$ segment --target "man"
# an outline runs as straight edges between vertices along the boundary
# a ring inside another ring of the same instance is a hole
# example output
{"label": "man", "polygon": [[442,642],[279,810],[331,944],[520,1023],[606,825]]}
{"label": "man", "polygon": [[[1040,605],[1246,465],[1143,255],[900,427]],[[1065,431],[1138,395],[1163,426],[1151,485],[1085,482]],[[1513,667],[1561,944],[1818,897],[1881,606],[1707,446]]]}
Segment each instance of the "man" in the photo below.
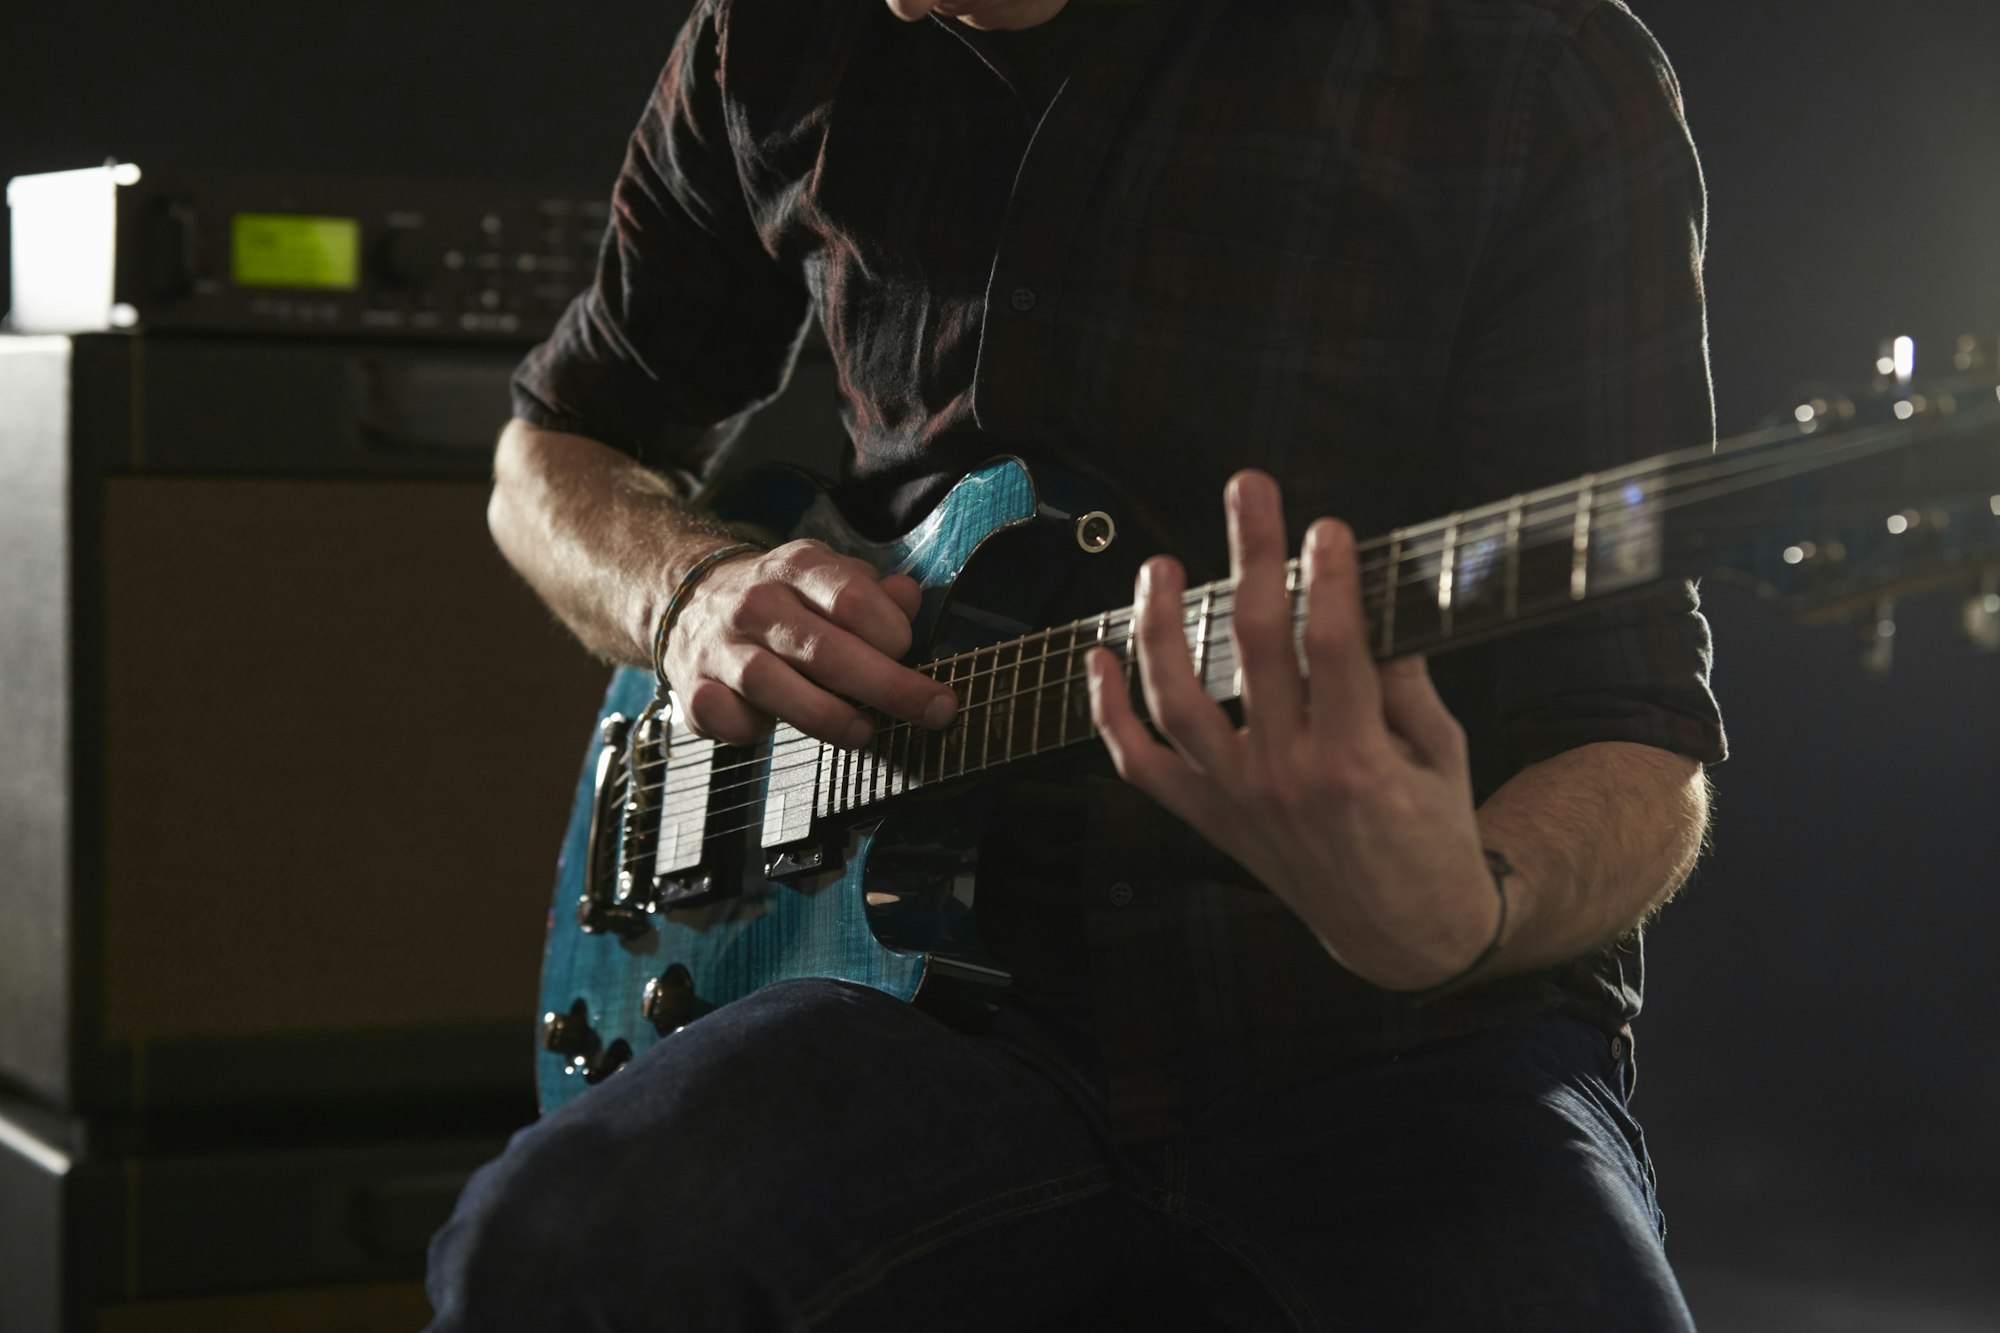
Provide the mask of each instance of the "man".
{"label": "man", "polygon": [[[980,929],[1016,982],[990,1029],[964,1034],[875,993],[831,982],[782,983],[694,1023],[522,1136],[474,1182],[432,1251],[437,1328],[1035,1328],[1164,1289],[1232,1328],[1683,1329],[1690,1321],[1665,1260],[1644,1144],[1626,1109],[1640,980],[1635,927],[1688,873],[1705,823],[1702,764],[1722,758],[1704,627],[1688,588],[1441,658],[1373,665],[1361,621],[1354,531],[1370,534],[1712,436],[1700,294],[1702,192],[1670,72],[1647,33],[1616,0],[889,0],[704,0],[689,21],[630,151],[596,285],[524,366],[497,462],[491,522],[499,546],[584,642],[611,660],[645,663],[672,600],[663,665],[699,731],[742,743],[782,719],[837,745],[867,742],[865,707],[933,728],[953,715],[951,693],[905,666],[916,587],[808,541],[706,561],[735,540],[684,499],[739,417],[782,387],[806,319],[818,316],[840,373],[843,507],[867,531],[907,528],[965,468],[1022,449],[1113,479],[1182,540],[1177,557],[1237,576],[1242,724],[1200,694],[1179,629],[1180,561],[1150,560],[1137,590],[1146,729],[1097,655],[1091,704],[1117,770],[1009,784],[982,859]],[[1306,667],[1291,650],[1284,510],[1305,530]]]}

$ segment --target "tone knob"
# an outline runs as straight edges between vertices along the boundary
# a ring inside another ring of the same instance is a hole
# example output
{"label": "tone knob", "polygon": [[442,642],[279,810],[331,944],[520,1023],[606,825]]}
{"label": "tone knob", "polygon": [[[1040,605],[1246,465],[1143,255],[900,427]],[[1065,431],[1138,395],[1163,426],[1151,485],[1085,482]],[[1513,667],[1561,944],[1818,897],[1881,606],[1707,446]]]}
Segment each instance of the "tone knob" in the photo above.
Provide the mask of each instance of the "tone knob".
{"label": "tone knob", "polygon": [[662,1036],[675,1031],[710,1011],[712,1007],[701,1000],[696,994],[691,975],[685,966],[677,963],[672,965],[660,976],[648,982],[642,996],[642,1013]]}
{"label": "tone knob", "polygon": [[567,1012],[549,1011],[544,1014],[542,1026],[542,1044],[545,1049],[573,1063],[588,1057],[600,1047],[600,1039],[589,1023],[588,1006],[583,999],[577,998]]}

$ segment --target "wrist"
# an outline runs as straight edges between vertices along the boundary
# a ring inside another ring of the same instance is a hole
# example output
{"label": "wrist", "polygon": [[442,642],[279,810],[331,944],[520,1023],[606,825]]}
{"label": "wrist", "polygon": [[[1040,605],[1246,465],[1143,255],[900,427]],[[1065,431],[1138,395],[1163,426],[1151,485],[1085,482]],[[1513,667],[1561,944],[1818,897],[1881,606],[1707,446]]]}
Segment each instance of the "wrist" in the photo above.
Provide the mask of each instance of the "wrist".
{"label": "wrist", "polygon": [[671,688],[666,669],[666,656],[672,631],[694,593],[715,568],[727,561],[746,555],[763,553],[764,547],[755,542],[733,541],[710,546],[689,563],[675,584],[652,626],[650,638],[650,659],[662,697]]}
{"label": "wrist", "polygon": [[1445,997],[1479,983],[1495,971],[1506,940],[1510,915],[1509,881],[1516,880],[1518,872],[1503,853],[1489,847],[1482,850],[1492,894],[1491,917],[1493,924],[1485,943],[1475,956],[1442,979],[1420,987],[1400,991],[1405,997],[1421,1003]]}

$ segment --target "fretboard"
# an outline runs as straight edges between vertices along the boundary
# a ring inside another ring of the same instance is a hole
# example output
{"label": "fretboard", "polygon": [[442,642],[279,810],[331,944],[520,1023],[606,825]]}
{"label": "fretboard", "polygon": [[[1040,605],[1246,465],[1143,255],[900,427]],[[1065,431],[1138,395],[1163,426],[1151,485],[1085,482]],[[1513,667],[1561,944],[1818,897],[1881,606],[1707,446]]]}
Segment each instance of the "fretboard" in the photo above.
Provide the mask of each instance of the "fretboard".
{"label": "fretboard", "polygon": [[[1365,616],[1374,657],[1383,660],[1494,636],[1524,621],[1658,580],[1662,574],[1661,498],[1678,468],[1715,461],[1705,448],[1596,476],[1389,533],[1359,546]],[[1133,608],[1124,607],[927,663],[917,669],[952,688],[961,704],[953,724],[936,732],[884,718],[871,745],[858,751],[838,750],[781,725],[774,737],[763,843],[771,847],[804,836],[813,818],[844,814],[911,792],[967,777],[1093,739],[1084,657],[1101,645],[1134,674]],[[1196,677],[1209,697],[1226,702],[1238,696],[1241,684],[1233,633],[1234,584],[1221,580],[1187,589],[1182,598],[1182,625]],[[1304,625],[1307,596],[1296,560],[1287,565],[1295,635]]]}

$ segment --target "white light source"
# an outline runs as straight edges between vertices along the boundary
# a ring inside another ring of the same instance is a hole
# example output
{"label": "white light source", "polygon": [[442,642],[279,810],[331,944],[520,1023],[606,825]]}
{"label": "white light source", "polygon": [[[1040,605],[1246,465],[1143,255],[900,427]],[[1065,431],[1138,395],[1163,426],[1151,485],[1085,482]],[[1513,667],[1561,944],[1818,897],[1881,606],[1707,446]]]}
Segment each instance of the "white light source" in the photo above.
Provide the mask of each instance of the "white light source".
{"label": "white light source", "polygon": [[1913,376],[1915,360],[1915,340],[1907,335],[1896,338],[1893,345],[1894,372],[1900,384],[1908,384]]}
{"label": "white light source", "polygon": [[1893,411],[1896,417],[1900,420],[1909,421],[1915,414],[1915,408],[1911,402],[1906,400],[1895,403]]}
{"label": "white light source", "polygon": [[74,333],[108,328],[113,300],[116,193],[125,176],[137,180],[136,168],[121,164],[16,177],[7,184],[7,199],[12,211],[13,305],[9,316],[14,330],[25,333]]}
{"label": "white light source", "polygon": [[1887,531],[1893,535],[1901,535],[1908,531],[1910,525],[1908,518],[1901,514],[1896,514],[1888,517],[1886,521]]}
{"label": "white light source", "polygon": [[1795,419],[1800,424],[1807,424],[1814,420],[1817,411],[1811,404],[1802,404],[1795,409]]}

